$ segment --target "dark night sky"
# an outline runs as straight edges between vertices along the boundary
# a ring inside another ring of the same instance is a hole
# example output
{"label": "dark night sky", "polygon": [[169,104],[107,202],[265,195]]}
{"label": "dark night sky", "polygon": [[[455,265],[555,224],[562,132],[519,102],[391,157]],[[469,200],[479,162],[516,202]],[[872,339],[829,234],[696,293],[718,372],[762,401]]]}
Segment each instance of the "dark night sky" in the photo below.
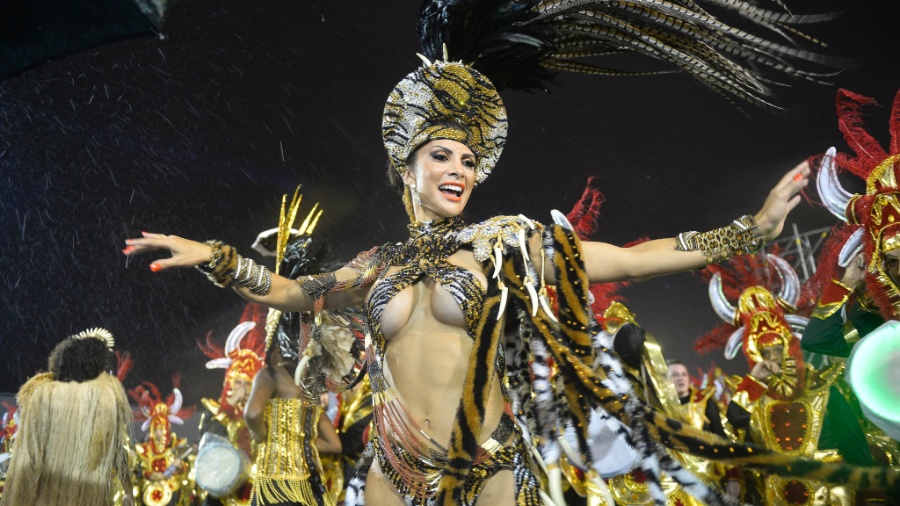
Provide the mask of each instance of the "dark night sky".
{"label": "dark night sky", "polygon": [[[126,239],[144,230],[227,241],[250,255],[249,246],[259,231],[276,226],[281,195],[302,183],[306,207],[320,201],[326,212],[318,231],[344,260],[373,245],[405,238],[405,214],[383,179],[385,160],[379,130],[384,99],[398,79],[418,66],[415,21],[420,3],[334,0],[224,1],[177,1],[170,9],[163,37],[139,37],[65,56],[0,82],[0,321],[0,339],[5,356],[0,374],[0,391],[13,391],[42,366],[52,346],[67,335],[94,326],[107,327],[138,362],[125,386],[147,378],[167,390],[172,373],[182,372],[187,403],[218,394],[223,373],[203,370],[205,359],[194,342],[211,330],[223,340],[240,315],[244,303],[228,290],[217,289],[194,271],[150,273],[148,257],[128,260],[120,253]],[[570,209],[589,176],[598,176],[607,197],[597,239],[620,245],[642,236],[658,237],[721,226],[740,214],[755,212],[784,170],[833,144],[846,150],[836,125],[833,102],[836,87],[799,82],[784,94],[803,117],[789,120],[758,111],[746,115],[684,75],[634,78],[561,77],[551,94],[504,93],[510,119],[510,140],[495,173],[476,191],[466,215],[471,222],[501,213],[522,214],[548,222],[550,208]],[[811,30],[832,45],[830,53],[857,57],[861,67],[834,75],[832,82],[889,104],[900,85],[900,45],[896,38],[897,2],[854,0],[842,19]],[[660,339],[668,356],[705,367],[711,357],[694,357],[690,343],[717,323],[701,283],[691,273],[648,281],[623,292],[642,323]],[[802,231],[833,224],[827,211],[804,204],[789,217]],[[887,109],[870,114],[871,131],[886,138]]]}

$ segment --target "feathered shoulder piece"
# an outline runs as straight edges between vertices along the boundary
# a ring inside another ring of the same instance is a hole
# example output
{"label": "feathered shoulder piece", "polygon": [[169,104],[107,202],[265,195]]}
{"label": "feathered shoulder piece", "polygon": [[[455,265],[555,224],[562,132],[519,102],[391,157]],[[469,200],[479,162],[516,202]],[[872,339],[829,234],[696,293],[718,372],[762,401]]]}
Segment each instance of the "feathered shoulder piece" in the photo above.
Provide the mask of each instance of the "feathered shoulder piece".
{"label": "feathered shoulder piece", "polygon": [[[435,60],[445,57],[470,65],[486,75],[497,87],[530,90],[545,89],[559,71],[595,75],[629,75],[662,73],[617,70],[585,59],[632,52],[662,61],[677,71],[690,74],[706,86],[728,98],[734,97],[758,106],[770,107],[771,88],[764,74],[773,73],[814,80],[827,75],[826,69],[846,66],[846,61],[799,48],[795,39],[816,43],[813,39],[798,32],[795,26],[833,19],[834,14],[796,15],[789,13],[779,0],[772,1],[772,10],[761,7],[758,2],[734,0],[426,0],[420,17],[419,36],[425,57]],[[720,17],[734,19],[742,26],[727,24]]]}

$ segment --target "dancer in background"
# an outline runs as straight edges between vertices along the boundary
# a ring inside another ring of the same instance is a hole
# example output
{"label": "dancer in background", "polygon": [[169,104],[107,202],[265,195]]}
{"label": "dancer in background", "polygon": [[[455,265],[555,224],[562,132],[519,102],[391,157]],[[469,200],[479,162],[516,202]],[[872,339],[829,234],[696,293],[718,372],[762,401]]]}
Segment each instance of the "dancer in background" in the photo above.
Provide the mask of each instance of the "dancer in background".
{"label": "dancer in background", "polygon": [[17,396],[20,418],[14,453],[11,460],[1,504],[11,506],[37,505],[46,506],[70,506],[76,499],[79,504],[100,505],[112,503],[117,479],[125,492],[124,505],[134,505],[131,479],[126,450],[128,428],[132,415],[126,394],[120,382],[111,373],[115,366],[113,335],[104,329],[96,328],[87,330],[64,340],[56,346],[49,357],[48,372],[36,375],[23,385]]}
{"label": "dancer in background", "polygon": [[[216,344],[209,334],[205,343],[198,343],[205,354],[212,359],[205,366],[211,369],[221,368],[226,369],[221,393],[218,400],[205,398],[200,400],[205,409],[200,422],[201,439],[207,433],[225,438],[236,451],[242,452],[249,463],[254,458],[252,439],[243,417],[243,412],[249,397],[253,379],[263,365],[265,342],[265,309],[253,303],[246,305],[239,324],[231,331],[223,346]],[[200,496],[205,506],[249,506],[253,477],[251,473],[246,482],[239,484],[233,492],[222,497],[214,497],[201,487]],[[197,471],[215,473],[215,469],[201,470],[199,461]]]}
{"label": "dancer in background", "polygon": [[[350,331],[335,325],[330,316],[321,315],[315,322],[310,314],[272,310],[267,317],[266,332],[266,365],[255,378],[244,416],[258,448],[256,463],[257,471],[251,497],[253,506],[334,506],[338,491],[328,491],[319,453],[341,454],[341,442],[330,419],[323,414],[320,398],[322,391],[315,377],[325,364],[335,359],[344,367],[336,376],[344,376],[353,370],[354,360],[345,363],[341,358],[350,356],[356,340]],[[329,249],[324,242],[311,235],[322,212],[316,204],[299,227],[294,229],[294,222],[302,200],[298,187],[288,208],[285,195],[278,228],[262,233],[257,239],[255,249],[275,255],[276,271],[292,280],[319,272]],[[317,372],[307,375],[310,362]],[[305,368],[297,369],[301,362]]]}
{"label": "dancer in background", "polygon": [[257,471],[251,496],[251,505],[259,506],[334,506],[333,497],[327,493],[319,453],[340,454],[341,442],[334,427],[327,416],[323,416],[321,407],[317,399],[309,399],[301,388],[294,383],[293,375],[287,371],[296,369],[297,363],[284,359],[279,347],[273,347],[267,355],[268,363],[256,376],[244,416],[258,446]]}
{"label": "dancer in background", "polygon": [[[194,407],[182,407],[183,397],[177,385],[165,401],[156,385],[145,381],[139,386],[129,391],[129,395],[138,402],[143,431],[147,432],[147,438],[145,442],[135,445],[142,479],[141,487],[144,506],[185,506],[194,502],[194,485],[190,478],[190,462],[186,459],[193,451],[185,438],[179,438],[172,428],[172,424],[183,425],[184,419],[190,417],[194,411]],[[172,383],[178,385],[178,374]]]}

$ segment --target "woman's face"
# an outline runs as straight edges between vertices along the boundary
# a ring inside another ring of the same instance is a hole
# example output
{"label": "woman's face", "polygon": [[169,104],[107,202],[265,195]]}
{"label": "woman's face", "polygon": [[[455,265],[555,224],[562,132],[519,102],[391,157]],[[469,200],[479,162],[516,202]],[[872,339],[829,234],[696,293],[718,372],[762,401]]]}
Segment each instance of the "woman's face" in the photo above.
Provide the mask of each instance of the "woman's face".
{"label": "woman's face", "polygon": [[416,150],[412,164],[404,172],[404,184],[414,184],[422,204],[414,204],[416,216],[419,221],[427,221],[458,216],[462,213],[474,187],[475,179],[476,157],[466,145],[452,140],[440,139],[426,142]]}

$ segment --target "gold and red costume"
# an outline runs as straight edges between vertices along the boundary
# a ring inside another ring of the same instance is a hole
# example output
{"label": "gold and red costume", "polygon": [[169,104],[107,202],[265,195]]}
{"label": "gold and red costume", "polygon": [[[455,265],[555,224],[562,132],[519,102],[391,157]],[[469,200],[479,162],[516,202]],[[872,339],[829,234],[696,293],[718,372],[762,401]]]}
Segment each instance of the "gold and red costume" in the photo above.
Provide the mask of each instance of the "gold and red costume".
{"label": "gold and red costume", "polygon": [[[874,136],[867,132],[863,123],[863,106],[875,104],[875,100],[842,89],[838,91],[836,101],[840,129],[853,154],[838,153],[833,147],[822,157],[816,187],[822,201],[832,214],[848,225],[834,229],[832,236],[848,239],[838,255],[835,249],[825,250],[818,263],[822,268],[808,283],[808,292],[821,296],[812,324],[816,332],[808,347],[817,353],[845,357],[858,347],[857,343],[886,321],[900,319],[900,280],[888,265],[896,261],[900,240],[900,115],[900,91],[895,96],[891,110],[889,149],[885,149]],[[869,440],[881,447],[880,456],[896,454],[896,442],[900,440],[900,399],[889,377],[892,365],[900,358],[897,348],[873,343],[880,339],[874,338],[860,346],[873,346],[878,349],[867,353],[888,367],[880,367],[873,363],[855,367],[853,358],[848,363],[848,377],[859,376],[853,387],[865,416],[864,424],[873,423],[895,441],[886,441],[884,435],[880,435],[880,441]],[[855,287],[847,287],[834,280],[838,266],[846,267],[861,249],[865,291]],[[865,193],[854,194],[843,189],[837,176],[838,168],[865,180]],[[894,337],[888,335],[887,342],[893,342]],[[876,431],[866,430],[869,436]]]}
{"label": "gold and red costume", "polygon": [[172,429],[172,423],[183,424],[183,417],[190,417],[194,411],[193,407],[182,408],[182,395],[177,387],[173,389],[173,393],[163,400],[157,387],[148,381],[129,391],[130,395],[139,402],[141,408],[138,419],[142,416],[146,418],[141,428],[149,433],[145,443],[134,445],[139,466],[141,497],[145,506],[184,506],[192,503],[194,496],[194,487],[190,475],[190,466],[186,457],[190,451],[186,438],[178,437]]}
{"label": "gold and red costume", "polygon": [[[842,372],[843,364],[834,364],[822,370],[815,370],[804,363],[798,341],[794,336],[779,304],[768,290],[760,286],[747,288],[741,296],[737,310],[744,325],[743,350],[751,370],[763,360],[763,348],[778,347],[782,351],[781,373],[769,376],[764,382],[750,375],[744,376],[737,385],[728,410],[728,420],[737,428],[747,430],[747,436],[756,443],[785,454],[812,457],[822,461],[835,462],[843,460],[836,449],[818,449],[832,385]],[[853,492],[841,486],[829,486],[815,481],[781,477],[773,474],[748,473],[748,488],[751,482],[755,489],[750,491],[762,504],[774,506],[789,505],[848,505],[853,503]]]}

